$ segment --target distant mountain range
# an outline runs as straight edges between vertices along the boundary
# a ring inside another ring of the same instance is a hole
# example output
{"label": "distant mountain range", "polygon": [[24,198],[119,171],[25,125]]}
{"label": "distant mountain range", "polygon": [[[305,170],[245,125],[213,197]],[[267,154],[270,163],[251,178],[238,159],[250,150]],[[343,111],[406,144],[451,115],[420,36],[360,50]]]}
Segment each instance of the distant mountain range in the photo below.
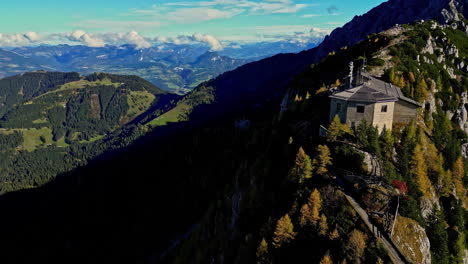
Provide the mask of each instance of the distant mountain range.
{"label": "distant mountain range", "polygon": [[220,74],[234,69],[247,63],[279,53],[299,52],[314,45],[304,46],[284,41],[282,42],[266,42],[241,45],[229,45],[224,50],[217,52],[211,52],[208,46],[196,44],[165,44],[145,49],[135,49],[132,45],[114,46],[109,46],[98,48],[83,46],[60,45],[54,46],[22,47],[10,49],[0,49],[0,77],[5,77],[27,72],[39,70],[70,72],[78,72],[82,74],[90,74],[96,72],[104,72],[116,74],[128,74],[140,76],[165,90],[181,94],[186,93],[202,82],[216,77]]}

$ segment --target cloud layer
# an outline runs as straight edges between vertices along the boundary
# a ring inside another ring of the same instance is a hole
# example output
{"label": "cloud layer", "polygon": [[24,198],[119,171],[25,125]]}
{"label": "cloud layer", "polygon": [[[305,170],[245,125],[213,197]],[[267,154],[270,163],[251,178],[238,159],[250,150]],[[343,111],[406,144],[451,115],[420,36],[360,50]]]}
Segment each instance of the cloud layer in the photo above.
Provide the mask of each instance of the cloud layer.
{"label": "cloud layer", "polygon": [[212,51],[219,51],[224,49],[228,44],[244,42],[279,41],[285,41],[297,44],[301,46],[305,46],[310,43],[315,43],[325,37],[330,31],[317,28],[308,29],[304,26],[280,26],[272,26],[254,27],[253,30],[262,33],[255,36],[240,36],[229,38],[225,38],[221,40],[209,34],[196,33],[192,35],[181,35],[173,37],[160,36],[153,38],[144,37],[137,32],[133,30],[126,33],[103,33],[93,34],[83,30],[75,30],[69,33],[56,33],[42,36],[35,32],[28,32],[24,34],[0,34],[0,47],[8,47],[31,46],[45,44],[55,45],[59,44],[82,45],[90,47],[103,47],[107,45],[119,46],[126,44],[132,45],[137,49],[145,49],[163,43],[172,43],[178,45],[184,44],[203,43],[209,46]]}

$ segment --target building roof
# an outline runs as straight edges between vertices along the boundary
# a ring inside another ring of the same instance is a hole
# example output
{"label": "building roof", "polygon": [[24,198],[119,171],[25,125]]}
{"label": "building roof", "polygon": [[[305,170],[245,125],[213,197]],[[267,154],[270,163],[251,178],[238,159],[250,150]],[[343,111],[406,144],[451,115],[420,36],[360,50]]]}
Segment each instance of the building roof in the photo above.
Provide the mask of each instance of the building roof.
{"label": "building roof", "polygon": [[404,96],[399,87],[375,78],[367,74],[361,73],[356,73],[361,75],[362,78],[355,78],[355,80],[359,79],[362,80],[362,83],[353,88],[342,91],[337,92],[329,97],[348,101],[365,102],[371,103],[386,102],[395,102],[401,100],[419,107],[423,106],[415,101],[411,99]]}

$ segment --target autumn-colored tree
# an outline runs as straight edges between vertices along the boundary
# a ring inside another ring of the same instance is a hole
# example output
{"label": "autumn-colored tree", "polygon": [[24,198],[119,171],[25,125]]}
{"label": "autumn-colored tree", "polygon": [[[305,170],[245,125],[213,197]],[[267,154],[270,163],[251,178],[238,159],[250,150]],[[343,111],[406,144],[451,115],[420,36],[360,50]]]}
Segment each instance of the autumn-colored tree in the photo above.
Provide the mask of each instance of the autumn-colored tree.
{"label": "autumn-colored tree", "polygon": [[324,236],[327,234],[328,230],[328,225],[326,216],[323,213],[320,217],[319,225],[318,229],[319,233],[319,235]]}
{"label": "autumn-colored tree", "polygon": [[329,255],[325,255],[320,262],[320,264],[333,264],[333,262],[330,256]]}
{"label": "autumn-colored tree", "polygon": [[337,79],[334,84],[333,87],[339,87],[341,84],[340,80],[338,79]]}
{"label": "autumn-colored tree", "polygon": [[413,72],[409,72],[408,75],[410,82],[412,82],[412,83],[416,82],[416,80],[415,76]]}
{"label": "autumn-colored tree", "polygon": [[312,218],[312,213],[311,209],[308,204],[309,203],[305,203],[301,208],[300,212],[299,223],[301,227],[303,227],[312,222],[313,216]]}
{"label": "autumn-colored tree", "polygon": [[329,238],[331,240],[335,240],[339,238],[340,236],[339,232],[337,228],[335,228],[331,233],[330,231]]}
{"label": "autumn-colored tree", "polygon": [[276,228],[274,232],[273,244],[276,248],[280,248],[281,246],[290,242],[294,239],[297,233],[295,232],[294,231],[294,227],[290,217],[287,213],[277,221]]}
{"label": "autumn-colored tree", "polygon": [[313,168],[312,165],[311,158],[307,155],[302,147],[300,147],[296,156],[295,162],[293,166],[290,170],[289,173],[289,177],[291,180],[296,182],[300,184],[303,184],[305,180],[311,178],[312,176],[312,172]]}
{"label": "autumn-colored tree", "polygon": [[427,167],[426,162],[423,151],[421,145],[417,144],[415,149],[414,152],[412,160],[412,167],[411,165],[412,172],[415,178],[416,183],[419,189],[425,197],[429,197],[430,195],[431,182],[430,181],[427,174]]}
{"label": "autumn-colored tree", "polygon": [[315,225],[320,218],[320,212],[322,203],[321,198],[320,192],[316,189],[314,189],[312,193],[310,195],[306,204],[303,205],[300,212],[300,223],[301,227],[303,227],[309,224],[311,224]]}
{"label": "autumn-colored tree", "polygon": [[361,259],[364,253],[364,251],[367,245],[367,236],[362,232],[356,229],[354,229],[351,233],[348,241],[346,245],[346,249],[348,257],[354,263],[361,263]]}
{"label": "autumn-colored tree", "polygon": [[313,163],[317,168],[316,172],[320,175],[325,175],[328,171],[327,167],[332,164],[332,160],[330,150],[327,145],[319,145],[318,148],[318,153]]}
{"label": "autumn-colored tree", "polygon": [[406,85],[406,81],[403,75],[401,75],[399,80],[398,85],[400,88],[404,88]]}
{"label": "autumn-colored tree", "polygon": [[306,100],[309,100],[311,97],[311,93],[310,95],[309,91],[307,91],[306,96]]}
{"label": "autumn-colored tree", "polygon": [[406,184],[406,182],[395,179],[395,180],[392,181],[392,185],[398,189],[400,195],[405,196],[408,194],[408,188]]}
{"label": "autumn-colored tree", "polygon": [[421,78],[418,83],[415,90],[415,99],[419,101],[423,101],[427,99],[428,93],[428,86],[424,78]]}
{"label": "autumn-colored tree", "polygon": [[261,258],[268,254],[268,244],[264,238],[263,238],[258,247],[256,253],[257,258]]}
{"label": "autumn-colored tree", "polygon": [[316,189],[314,189],[308,199],[308,204],[311,209],[313,222],[311,223],[314,223],[320,219],[320,216],[319,216],[322,204],[321,196],[319,191]]}
{"label": "autumn-colored tree", "polygon": [[329,126],[328,130],[327,139],[330,141],[334,141],[340,136],[343,134],[342,127],[343,126],[340,119],[338,115],[335,115],[335,116]]}
{"label": "autumn-colored tree", "polygon": [[452,178],[453,182],[456,192],[458,198],[463,200],[464,198],[465,200],[466,193],[463,181],[465,176],[465,171],[462,157],[459,157],[456,161],[453,167],[452,174]]}

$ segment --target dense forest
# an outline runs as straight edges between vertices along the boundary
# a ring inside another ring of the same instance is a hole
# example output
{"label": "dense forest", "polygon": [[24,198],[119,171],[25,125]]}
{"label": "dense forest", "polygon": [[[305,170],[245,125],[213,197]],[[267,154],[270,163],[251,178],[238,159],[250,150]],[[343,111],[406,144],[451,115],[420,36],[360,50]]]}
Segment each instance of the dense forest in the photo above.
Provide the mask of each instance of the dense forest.
{"label": "dense forest", "polygon": [[163,111],[177,96],[163,91],[138,76],[123,76],[100,73],[84,76],[74,73],[33,72],[0,80],[0,98],[4,99],[0,124],[0,144],[1,150],[0,193],[39,186],[49,181],[59,173],[64,172],[83,164],[104,151],[109,146],[102,143],[95,144],[93,151],[89,151],[86,146],[107,136],[127,125],[126,130],[133,130],[131,124],[138,122],[149,114],[154,115],[157,110]]}

